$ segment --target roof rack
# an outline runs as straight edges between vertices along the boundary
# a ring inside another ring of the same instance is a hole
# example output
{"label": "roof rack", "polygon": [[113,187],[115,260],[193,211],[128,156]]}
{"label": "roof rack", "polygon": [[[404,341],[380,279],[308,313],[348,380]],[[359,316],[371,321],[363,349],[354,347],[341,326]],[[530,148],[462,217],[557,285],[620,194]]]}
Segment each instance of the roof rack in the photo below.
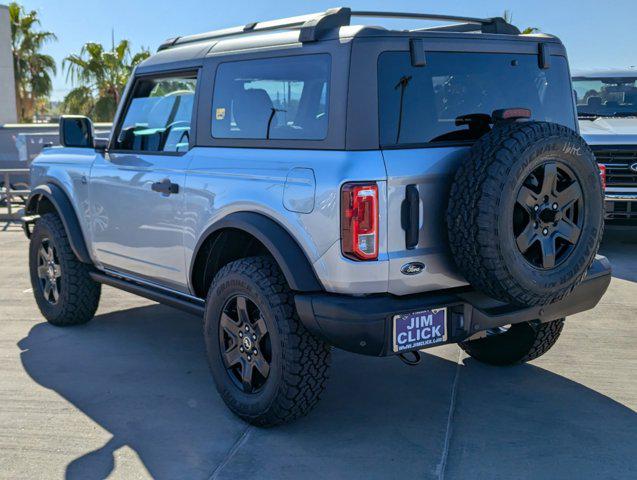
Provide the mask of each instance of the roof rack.
{"label": "roof rack", "polygon": [[324,12],[261,22],[254,22],[241,26],[199,34],[173,38],[169,39],[159,46],[159,51],[179,45],[258,32],[291,29],[300,29],[299,41],[304,43],[316,41],[327,31],[344,26],[350,25],[351,17],[393,18],[459,22],[459,24],[427,28],[414,31],[436,30],[441,31],[480,31],[484,33],[495,33],[516,35],[520,33],[518,29],[500,17],[488,18],[480,18],[433,14],[417,13],[365,11],[354,11],[346,7],[328,9]]}

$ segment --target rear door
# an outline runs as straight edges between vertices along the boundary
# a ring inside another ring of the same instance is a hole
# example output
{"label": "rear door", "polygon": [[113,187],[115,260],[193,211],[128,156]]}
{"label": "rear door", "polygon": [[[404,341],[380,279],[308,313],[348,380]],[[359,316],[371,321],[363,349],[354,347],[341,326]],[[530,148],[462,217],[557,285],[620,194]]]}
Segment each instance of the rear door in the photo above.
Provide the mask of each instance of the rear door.
{"label": "rear door", "polygon": [[[520,107],[531,109],[533,119],[560,123],[575,129],[568,68],[565,56],[553,55],[549,69],[539,67],[537,43],[519,42],[492,42],[492,51],[463,51],[462,45],[425,44],[425,66],[413,66],[409,51],[385,51],[378,58],[379,134],[388,176],[388,228],[389,292],[403,294],[454,287],[466,283],[457,272],[449,249],[445,219],[449,193],[456,169],[465,158],[472,143],[490,130],[489,116],[497,109]],[[513,45],[510,52],[495,51],[499,44],[509,46]],[[470,122],[463,122],[459,117],[478,113]],[[417,225],[410,230],[409,213],[417,220]],[[476,41],[469,44],[475,50]]]}
{"label": "rear door", "polygon": [[132,89],[111,143],[111,150],[97,159],[91,171],[90,202],[94,254],[105,267],[122,273],[126,273],[186,292],[187,280],[183,242],[184,230],[184,191],[186,171],[192,159],[190,150],[194,100],[197,80],[197,71],[158,76],[145,76],[137,79]]}

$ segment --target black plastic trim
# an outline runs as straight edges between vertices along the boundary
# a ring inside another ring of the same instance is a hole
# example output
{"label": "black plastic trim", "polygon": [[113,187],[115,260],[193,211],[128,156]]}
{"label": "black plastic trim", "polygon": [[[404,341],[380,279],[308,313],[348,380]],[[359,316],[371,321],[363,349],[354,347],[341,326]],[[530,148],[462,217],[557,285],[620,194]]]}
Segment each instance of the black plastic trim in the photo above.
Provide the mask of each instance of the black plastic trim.
{"label": "black plastic trim", "polygon": [[405,200],[403,202],[401,212],[401,221],[403,230],[405,230],[405,245],[408,250],[415,248],[419,240],[419,228],[420,206],[420,199],[418,190],[416,184],[411,184],[406,186]]}
{"label": "black plastic trim", "polygon": [[223,229],[237,229],[248,233],[261,242],[275,259],[282,271],[291,289],[300,292],[319,292],[323,290],[310,262],[301,248],[289,233],[275,221],[261,214],[252,212],[236,212],[211,225],[201,236],[197,244],[190,267],[190,277],[192,280],[196,259],[203,244],[212,234]]}
{"label": "black plastic trim", "polygon": [[29,215],[37,214],[40,201],[43,197],[51,202],[61,219],[66,232],[73,252],[80,261],[87,264],[93,263],[90,257],[80,225],[77,215],[68,197],[62,188],[52,183],[37,186],[33,189],[29,197],[25,211]]}
{"label": "black plastic trim", "polygon": [[201,299],[189,297],[182,295],[177,292],[171,292],[156,288],[129,280],[117,277],[101,272],[91,272],[90,275],[93,280],[148,299],[179,309],[187,313],[203,317],[205,309],[205,301]]}
{"label": "black plastic trim", "polygon": [[414,38],[410,40],[410,50],[411,64],[415,67],[419,67],[426,66],[426,61],[425,46],[424,39],[420,38]]}
{"label": "black plastic trim", "polygon": [[546,43],[540,43],[538,46],[538,54],[539,68],[544,69],[549,69],[551,64],[549,45]]}
{"label": "black plastic trim", "polygon": [[537,319],[546,322],[578,313],[595,307],[609,286],[611,278],[611,266],[605,257],[597,256],[584,281],[565,299],[550,305],[522,307],[504,303],[487,296],[469,287],[406,296],[380,295],[364,297],[330,294],[296,294],[295,299],[298,314],[305,327],[331,345],[357,353],[375,356],[393,355],[392,340],[392,320],[394,315],[421,310],[444,307],[448,308],[448,343],[460,342],[481,331],[493,328]]}

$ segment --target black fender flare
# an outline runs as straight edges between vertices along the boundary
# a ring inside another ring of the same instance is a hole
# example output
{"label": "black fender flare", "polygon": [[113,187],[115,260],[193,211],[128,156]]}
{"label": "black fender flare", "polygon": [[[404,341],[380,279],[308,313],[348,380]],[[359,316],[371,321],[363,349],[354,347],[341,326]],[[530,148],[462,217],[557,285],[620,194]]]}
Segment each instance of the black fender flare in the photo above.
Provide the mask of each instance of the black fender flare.
{"label": "black fender flare", "polygon": [[44,197],[53,205],[63,224],[71,247],[78,260],[89,265],[93,263],[89,254],[76,212],[71,203],[67,195],[62,188],[52,183],[48,183],[35,187],[30,194],[26,206],[26,211],[27,215],[31,215],[38,214],[40,203]]}
{"label": "black fender flare", "polygon": [[189,271],[190,279],[193,275],[193,270],[200,250],[206,240],[217,231],[224,229],[236,229],[241,230],[251,235],[261,242],[270,253],[278,264],[292,290],[302,292],[316,292],[324,290],[310,262],[302,249],[287,230],[267,216],[253,212],[235,212],[216,222],[205,230],[201,236],[194,250]]}

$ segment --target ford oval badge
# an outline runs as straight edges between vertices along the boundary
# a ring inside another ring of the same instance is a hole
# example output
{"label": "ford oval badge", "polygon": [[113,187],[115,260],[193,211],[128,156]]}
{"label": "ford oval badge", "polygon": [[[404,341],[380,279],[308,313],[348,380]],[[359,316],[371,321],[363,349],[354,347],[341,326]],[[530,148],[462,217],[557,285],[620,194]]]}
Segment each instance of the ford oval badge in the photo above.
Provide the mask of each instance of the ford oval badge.
{"label": "ford oval badge", "polygon": [[634,164],[631,164],[629,168],[634,172],[637,172],[637,163],[632,163]]}
{"label": "ford oval badge", "polygon": [[406,264],[401,267],[401,273],[405,275],[415,275],[420,273],[425,269],[425,265],[423,263],[419,262],[411,262]]}

